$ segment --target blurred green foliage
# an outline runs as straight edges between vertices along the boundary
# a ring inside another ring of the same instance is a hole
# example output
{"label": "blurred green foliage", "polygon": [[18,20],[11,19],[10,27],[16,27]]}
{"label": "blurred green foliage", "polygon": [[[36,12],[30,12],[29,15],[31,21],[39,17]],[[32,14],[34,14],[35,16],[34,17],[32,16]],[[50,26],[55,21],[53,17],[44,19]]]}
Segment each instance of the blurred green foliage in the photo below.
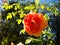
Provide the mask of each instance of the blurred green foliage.
{"label": "blurred green foliage", "polygon": [[[20,3],[16,3],[16,2],[14,3],[14,2],[11,2],[11,4],[10,3],[6,3],[7,4],[2,6],[3,9],[4,9],[4,11],[2,11],[2,15],[1,16],[2,18],[1,18],[2,21],[0,22],[0,45],[11,45],[11,42],[13,42],[14,44],[18,44],[19,42],[22,42],[24,45],[55,45],[56,42],[55,42],[55,40],[53,39],[55,35],[56,36],[55,34],[51,33],[52,30],[51,29],[53,28],[50,25],[48,26],[49,27],[42,32],[43,33],[40,37],[37,38],[37,37],[30,36],[25,32],[25,30],[23,29],[23,19],[24,19],[24,17],[26,16],[27,13],[29,13],[30,11],[34,11],[34,12],[40,12],[41,9],[41,12],[43,12],[44,14],[49,19],[51,18],[49,17],[51,15],[59,16],[60,13],[57,7],[56,7],[56,5],[53,5],[53,6],[48,6],[48,4],[41,4],[39,3],[39,0],[37,0],[34,2],[29,3],[28,1],[27,3],[22,3],[21,5]],[[45,13],[48,12],[49,14]],[[49,15],[49,16],[48,15]]]}

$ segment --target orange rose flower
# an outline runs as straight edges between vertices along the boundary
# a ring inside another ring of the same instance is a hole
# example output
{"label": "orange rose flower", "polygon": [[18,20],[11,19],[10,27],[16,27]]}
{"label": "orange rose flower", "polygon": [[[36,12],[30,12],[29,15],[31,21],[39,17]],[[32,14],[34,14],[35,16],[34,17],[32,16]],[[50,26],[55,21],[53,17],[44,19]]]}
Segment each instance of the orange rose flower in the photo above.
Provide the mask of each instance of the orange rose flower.
{"label": "orange rose flower", "polygon": [[22,24],[24,24],[24,28],[29,35],[32,35],[37,37],[40,36],[44,28],[45,29],[48,25],[48,21],[47,20],[42,13],[38,13],[32,12],[33,13],[28,13],[24,19],[24,23]]}

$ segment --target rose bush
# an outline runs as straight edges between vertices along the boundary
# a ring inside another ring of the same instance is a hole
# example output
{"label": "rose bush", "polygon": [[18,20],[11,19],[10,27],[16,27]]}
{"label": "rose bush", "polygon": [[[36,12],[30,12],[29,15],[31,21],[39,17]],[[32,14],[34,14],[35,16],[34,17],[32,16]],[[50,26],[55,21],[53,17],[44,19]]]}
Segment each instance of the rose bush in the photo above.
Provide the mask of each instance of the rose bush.
{"label": "rose bush", "polygon": [[24,23],[24,28],[29,35],[32,35],[37,37],[41,35],[42,34],[42,30],[46,28],[48,25],[48,21],[45,16],[41,13],[40,13],[30,12],[32,13],[28,13],[24,19],[23,22],[24,22],[23,25]]}

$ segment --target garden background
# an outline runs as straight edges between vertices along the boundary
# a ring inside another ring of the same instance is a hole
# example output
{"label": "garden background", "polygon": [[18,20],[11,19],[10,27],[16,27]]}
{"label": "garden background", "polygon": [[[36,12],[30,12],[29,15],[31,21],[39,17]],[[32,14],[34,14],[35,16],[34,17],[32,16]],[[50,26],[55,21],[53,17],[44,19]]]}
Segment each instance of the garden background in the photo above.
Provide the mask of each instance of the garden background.
{"label": "garden background", "polygon": [[[1,4],[0,2],[0,45],[19,45],[17,44],[22,45],[59,45],[60,39],[60,30],[59,32],[60,24],[60,0],[0,0]],[[44,30],[42,31],[42,35],[38,37],[30,36],[26,33],[23,27],[23,20],[27,13],[31,12],[32,11],[33,11],[37,13],[42,13],[47,17],[48,21],[48,27]]]}

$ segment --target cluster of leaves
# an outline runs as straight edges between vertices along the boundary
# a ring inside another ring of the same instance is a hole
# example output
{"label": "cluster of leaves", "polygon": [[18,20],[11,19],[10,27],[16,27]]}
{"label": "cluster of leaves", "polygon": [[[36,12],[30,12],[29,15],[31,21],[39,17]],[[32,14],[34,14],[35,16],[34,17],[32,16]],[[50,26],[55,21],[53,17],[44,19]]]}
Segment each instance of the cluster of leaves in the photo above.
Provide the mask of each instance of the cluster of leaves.
{"label": "cluster of leaves", "polygon": [[24,18],[26,14],[25,14],[21,5],[17,3],[11,3],[13,4],[8,4],[1,6],[5,9],[4,10],[2,13],[2,19],[0,27],[0,32],[1,30],[0,37],[1,35],[0,40],[0,44],[3,45],[8,45],[12,42],[17,43],[20,41],[18,40],[23,41],[19,39],[23,39],[19,37],[23,37],[20,35],[19,36],[20,30],[24,29],[23,28],[23,23],[22,25],[23,19]]}
{"label": "cluster of leaves", "polygon": [[16,20],[18,23],[19,25],[21,23],[24,16],[26,15],[23,10],[21,5],[17,3],[15,3],[11,5],[10,4],[4,5],[3,8],[5,9],[5,13],[6,13],[4,16],[6,19],[7,20],[11,19],[9,20],[13,19],[17,19]]}

